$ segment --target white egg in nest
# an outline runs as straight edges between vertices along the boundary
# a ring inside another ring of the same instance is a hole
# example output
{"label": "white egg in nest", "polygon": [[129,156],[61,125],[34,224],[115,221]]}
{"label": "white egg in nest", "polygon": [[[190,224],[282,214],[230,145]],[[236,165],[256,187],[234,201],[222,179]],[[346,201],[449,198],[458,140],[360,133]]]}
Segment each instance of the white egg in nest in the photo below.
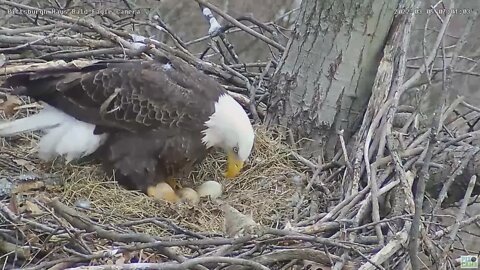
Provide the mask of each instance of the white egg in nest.
{"label": "white egg in nest", "polygon": [[189,204],[193,205],[197,205],[200,201],[200,197],[198,193],[194,190],[191,188],[186,187],[179,190],[177,192],[181,200],[188,203]]}
{"label": "white egg in nest", "polygon": [[88,199],[84,198],[78,198],[80,199],[76,200],[74,205],[77,207],[85,209],[90,209],[91,207],[91,203]]}
{"label": "white egg in nest", "polygon": [[196,188],[196,190],[198,194],[201,198],[204,197],[211,197],[211,199],[215,199],[219,198],[222,194],[223,192],[223,188],[221,184],[219,182],[215,181],[206,181]]}

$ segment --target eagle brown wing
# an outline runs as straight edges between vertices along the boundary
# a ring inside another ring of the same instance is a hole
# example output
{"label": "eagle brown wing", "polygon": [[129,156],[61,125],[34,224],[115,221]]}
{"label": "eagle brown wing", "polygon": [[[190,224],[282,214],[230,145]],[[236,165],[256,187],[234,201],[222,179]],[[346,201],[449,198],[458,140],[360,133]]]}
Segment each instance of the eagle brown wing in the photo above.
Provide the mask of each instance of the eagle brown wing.
{"label": "eagle brown wing", "polygon": [[128,130],[132,132],[148,129],[177,127],[192,131],[197,131],[204,128],[203,124],[214,111],[214,103],[223,92],[223,88],[209,77],[190,66],[181,60],[164,58],[150,61],[132,60],[101,61],[82,68],[70,68],[62,70],[54,70],[48,69],[32,72],[26,72],[15,74],[8,78],[5,87],[18,87],[17,94],[29,96],[45,102],[82,121],[97,125],[97,131],[114,128]]}
{"label": "eagle brown wing", "polygon": [[5,87],[17,87],[16,94],[29,96],[35,99],[43,101],[76,118],[81,121],[96,124],[96,133],[111,131],[106,142],[95,154],[102,162],[108,172],[115,170],[116,181],[129,188],[137,189],[145,192],[147,188],[161,180],[189,171],[195,162],[202,160],[206,154],[206,149],[202,143],[200,130],[205,128],[204,123],[214,111],[214,104],[225,90],[211,78],[180,60],[163,58],[155,61],[129,60],[101,61],[82,68],[68,68],[61,70],[46,69],[33,72],[25,72],[14,74],[7,79]]}
{"label": "eagle brown wing", "polygon": [[202,144],[200,134],[196,133],[176,133],[172,131],[160,130],[153,129],[147,132],[138,134],[134,136],[129,136],[126,131],[121,131],[112,133],[108,141],[97,153],[103,161],[103,165],[107,172],[115,172],[115,180],[125,187],[146,192],[148,187],[154,186],[160,181],[175,177],[181,177],[190,172],[195,163],[203,160],[207,153],[205,146]]}

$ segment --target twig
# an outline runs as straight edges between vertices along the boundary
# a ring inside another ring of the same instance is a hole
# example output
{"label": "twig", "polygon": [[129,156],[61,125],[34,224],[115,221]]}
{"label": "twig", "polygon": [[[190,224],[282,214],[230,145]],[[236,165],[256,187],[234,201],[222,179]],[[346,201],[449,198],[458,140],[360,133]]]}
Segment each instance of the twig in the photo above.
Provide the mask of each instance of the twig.
{"label": "twig", "polygon": [[[397,72],[396,76],[392,78],[391,95],[393,100],[392,102],[392,106],[390,106],[386,116],[386,121],[382,138],[386,144],[391,154],[392,160],[394,164],[396,173],[395,175],[395,179],[400,182],[400,190],[402,199],[402,203],[407,206],[406,212],[413,213],[413,198],[411,190],[411,185],[414,183],[408,183],[408,178],[399,155],[399,152],[394,141],[392,124],[395,114],[398,110],[400,96],[401,94],[400,87],[404,81],[406,72],[407,54],[409,43],[410,45],[412,27],[415,23],[416,18],[415,14],[411,14],[404,17],[404,22],[403,31],[399,31],[398,37],[401,41],[400,46],[394,45],[394,53],[399,55],[397,64],[392,68]],[[415,10],[419,8],[420,4],[418,0],[414,7]],[[379,226],[375,228],[379,231]],[[397,215],[401,213],[393,213]],[[406,5],[412,5],[412,3]]]}
{"label": "twig", "polygon": [[51,24],[47,25],[43,25],[39,26],[27,27],[12,29],[8,28],[0,29],[0,34],[11,35],[16,35],[20,34],[37,32],[48,31],[57,28],[62,28],[62,24]]}
{"label": "twig", "polygon": [[446,267],[445,263],[448,254],[454,242],[460,227],[460,223],[465,215],[467,207],[471,197],[471,195],[476,183],[477,176],[473,175],[470,180],[467,189],[462,203],[458,213],[454,224],[452,228],[446,244],[444,245],[443,249],[443,253],[440,262],[440,269],[445,269]]}
{"label": "twig", "polygon": [[103,55],[107,55],[109,56],[117,54],[122,54],[132,56],[136,54],[136,50],[124,49],[117,47],[114,48],[109,48],[89,50],[81,51],[69,52],[65,52],[57,51],[40,56],[41,59],[73,59],[89,57],[97,57]]}
{"label": "twig", "polygon": [[169,220],[164,218],[159,217],[155,217],[153,218],[148,218],[140,220],[136,220],[127,222],[123,222],[122,224],[119,224],[119,226],[124,227],[128,227],[137,225],[142,224],[150,223],[158,225],[165,227],[170,228],[177,233],[181,233],[201,239],[205,239],[206,237],[200,234],[191,231],[185,228],[181,227]]}
{"label": "twig", "polygon": [[[255,96],[262,84],[264,79],[269,71],[270,67],[271,67],[272,61],[269,61],[264,70],[260,76],[258,83],[256,87],[252,87],[248,90],[250,90],[250,98],[251,102],[250,106],[251,110],[255,110],[255,114],[256,113]],[[257,116],[258,118],[258,113]]]}
{"label": "twig", "polygon": [[[125,40],[111,31],[104,27],[96,23],[93,19],[89,18],[80,18],[76,19],[68,16],[63,15],[53,12],[44,13],[44,15],[51,18],[58,19],[74,24],[77,24],[94,30],[103,37],[115,42],[126,48],[131,49],[136,49],[136,47],[131,43]],[[32,10],[38,12],[38,14],[42,14],[41,9],[9,1],[4,0],[0,0],[0,4],[16,7],[25,10]]]}
{"label": "twig", "polygon": [[[68,207],[62,203],[58,199],[54,199],[46,203],[50,206],[54,208],[55,212],[68,221],[69,223],[78,228],[84,230],[88,232],[95,232],[99,237],[108,239],[119,242],[129,242],[133,241],[142,242],[154,242],[157,240],[150,235],[144,234],[121,234],[111,231],[106,230],[98,226],[93,224],[89,219],[73,209]],[[180,262],[186,260],[169,249],[164,247],[158,247],[158,251],[170,258],[176,260]]]}
{"label": "twig", "polygon": [[[423,204],[426,182],[429,177],[429,164],[432,158],[434,147],[437,142],[437,138],[442,122],[442,115],[444,104],[438,104],[432,120],[430,137],[426,151],[424,161],[425,163],[420,172],[417,184],[417,188],[415,196],[415,214],[412,223],[412,228],[410,234],[409,253],[412,269],[419,269],[421,266],[418,256],[419,250],[419,234],[421,226],[421,217],[423,210]],[[452,15],[451,13],[446,16],[439,35],[437,39],[437,43],[434,52],[442,40],[444,40],[444,34]],[[441,96],[438,101],[444,102],[448,89],[444,86]],[[402,87],[406,88],[414,79],[417,73],[421,74],[418,72],[407,81]],[[454,6],[454,1],[450,1],[450,10],[452,10]],[[430,58],[426,61],[431,63],[434,60]],[[430,56],[433,57],[436,55],[432,52]]]}
{"label": "twig", "polygon": [[[224,26],[219,30],[225,34],[231,33],[235,33],[243,31],[243,30],[238,28],[232,29],[230,29],[234,26],[226,25],[228,26]],[[211,38],[211,35],[207,35],[187,42],[185,44],[187,47],[198,43],[204,41],[205,41]],[[258,26],[253,26],[249,28],[253,28],[252,29],[258,28]]]}
{"label": "twig", "polygon": [[48,232],[52,234],[57,234],[59,230],[50,227],[46,225],[18,216],[9,209],[7,205],[0,201],[0,211],[1,211],[6,214],[7,217],[11,220],[16,222],[20,222],[40,229],[43,231]]}
{"label": "twig", "polygon": [[[396,234],[394,238],[387,243],[384,247],[371,258],[372,261],[380,265],[392,256],[404,245],[405,245],[408,240],[409,233],[410,227],[410,223],[408,222],[403,229],[403,230]],[[364,270],[373,269],[376,267],[372,263],[368,262],[361,266],[358,270]]]}
{"label": "twig", "polygon": [[[9,44],[21,44],[22,48],[31,44],[46,45],[70,46],[83,47],[87,47],[100,48],[111,47],[115,45],[109,41],[101,40],[97,40],[82,38],[57,37],[52,40],[47,40],[52,36],[29,36],[31,37],[23,36],[16,36],[0,35],[0,43]],[[14,51],[19,49],[17,48],[0,48],[0,52],[9,52]]]}
{"label": "twig", "polygon": [[259,263],[249,260],[236,258],[218,257],[205,257],[201,258],[190,259],[185,261],[179,264],[173,263],[135,263],[120,265],[111,265],[89,266],[85,266],[73,268],[70,268],[70,270],[135,270],[139,269],[150,270],[185,270],[190,268],[196,266],[203,264],[208,264],[212,263],[217,264],[224,263],[232,265],[242,265],[247,266],[251,269],[262,270],[269,270],[269,268]]}
{"label": "twig", "polygon": [[453,173],[452,173],[444,184],[438,196],[437,201],[434,208],[432,212],[432,216],[433,215],[440,209],[443,202],[448,195],[448,192],[450,187],[453,183],[454,182],[456,177],[462,174],[464,169],[471,160],[480,150],[480,149],[472,149],[467,153]]}
{"label": "twig", "polygon": [[[229,71],[230,72],[234,75],[240,78],[245,81],[245,83],[250,92],[255,91],[255,89],[250,83],[249,79],[237,71],[227,65],[223,63],[222,62],[222,67]],[[256,108],[252,102],[252,99],[250,99],[249,107],[253,117],[256,122],[258,122],[260,119],[257,111]]]}
{"label": "twig", "polygon": [[260,22],[251,15],[244,15],[246,16],[241,16],[237,18],[235,18],[239,21],[247,21],[270,33],[271,34],[275,33],[275,29],[270,28],[268,25],[268,24]]}
{"label": "twig", "polygon": [[[409,89],[418,82],[422,75],[428,68],[428,66],[432,64],[435,59],[438,50],[440,46],[446,31],[448,25],[451,18],[452,14],[453,13],[449,12],[446,17],[443,23],[433,47],[432,51],[429,55],[424,64],[421,68],[404,83],[403,84],[400,89],[400,93],[403,93],[405,90]],[[454,2],[451,0],[449,9],[453,11]]]}
{"label": "twig", "polygon": [[211,238],[191,240],[186,240],[154,241],[140,244],[124,246],[118,247],[122,250],[126,250],[130,251],[150,248],[169,247],[194,246],[192,245],[199,246],[210,246],[229,245],[233,245],[241,243],[248,242],[252,237],[246,237],[242,238],[236,239],[221,238],[217,239],[215,238]]}
{"label": "twig", "polygon": [[225,13],[220,9],[213,5],[203,0],[194,0],[198,3],[202,5],[207,7],[224,18],[226,20],[243,30],[249,34],[265,42],[270,45],[274,46],[276,48],[282,53],[285,49],[283,46],[276,42],[257,32],[248,27],[241,23],[237,20],[229,15]]}
{"label": "twig", "polygon": [[345,163],[351,174],[352,172],[353,174],[353,167],[348,156],[348,153],[346,147],[344,136],[344,131],[343,129],[337,132],[341,143],[342,151]]}
{"label": "twig", "polygon": [[479,108],[468,103],[464,101],[462,101],[461,104],[469,109],[473,110],[480,113],[480,108]]}
{"label": "twig", "polygon": [[[286,261],[294,259],[304,260],[308,260],[319,263],[329,266],[332,264],[332,261],[337,261],[341,259],[339,257],[332,254],[327,255],[326,253],[317,250],[304,248],[305,249],[290,249],[274,251],[272,253],[261,255],[252,259],[254,261],[260,263],[264,265],[269,265],[283,261]],[[350,262],[346,264],[344,269],[354,269],[355,265]]]}
{"label": "twig", "polygon": [[[480,221],[480,214],[473,216],[460,222],[459,222],[458,226],[460,226],[457,228],[461,228],[477,222]],[[437,240],[444,236],[446,234],[452,231],[457,224],[454,224],[448,227],[443,230],[440,230],[434,233],[432,238]]]}
{"label": "twig", "polygon": [[14,255],[15,256],[21,259],[28,259],[31,255],[30,247],[26,246],[20,246],[16,244],[12,243],[9,242],[4,239],[3,238],[1,234],[0,237],[0,253],[5,254],[9,253],[13,253]]}
{"label": "twig", "polygon": [[166,23],[161,20],[160,16],[156,15],[154,15],[153,18],[160,26],[163,29],[167,32],[178,45],[184,49],[186,49],[186,45],[185,44],[175,33]]}
{"label": "twig", "polygon": [[69,257],[56,260],[48,261],[41,263],[31,267],[27,267],[21,268],[24,270],[39,270],[48,269],[53,266],[66,262],[75,263],[90,261],[92,260],[106,258],[111,257],[112,254],[109,252],[100,252],[98,253],[89,255],[77,256],[69,256]]}
{"label": "twig", "polygon": [[[380,122],[385,112],[390,106],[393,100],[389,100],[380,108],[371,124],[366,137],[364,147],[363,157],[367,174],[367,178],[369,182],[371,188],[372,206],[372,218],[375,223],[380,221],[379,207],[378,196],[378,185],[376,177],[376,167],[370,165],[370,161],[369,150],[370,144],[374,130],[376,129]],[[383,245],[384,239],[380,226],[376,225],[375,227],[376,233],[380,243]],[[358,186],[356,184],[352,186]]]}

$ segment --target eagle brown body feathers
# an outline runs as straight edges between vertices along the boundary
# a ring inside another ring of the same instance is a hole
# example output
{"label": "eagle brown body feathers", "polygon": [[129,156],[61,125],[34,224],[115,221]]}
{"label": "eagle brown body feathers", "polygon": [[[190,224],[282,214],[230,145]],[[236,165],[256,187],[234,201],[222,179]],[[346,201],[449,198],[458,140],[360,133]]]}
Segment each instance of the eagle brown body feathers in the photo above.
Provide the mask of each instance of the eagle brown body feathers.
{"label": "eagle brown body feathers", "polygon": [[71,68],[18,73],[7,79],[5,86],[14,88],[16,94],[29,96],[52,106],[81,121],[95,125],[95,134],[109,133],[105,143],[92,155],[103,163],[107,172],[114,171],[116,180],[124,186],[145,192],[148,187],[168,178],[182,175],[183,172],[188,172],[196,162],[201,161],[208,152],[202,141],[202,131],[205,127],[205,123],[215,110],[215,103],[224,90],[216,81],[179,60],[162,59],[158,61],[129,60],[125,61],[101,61],[82,68]]}

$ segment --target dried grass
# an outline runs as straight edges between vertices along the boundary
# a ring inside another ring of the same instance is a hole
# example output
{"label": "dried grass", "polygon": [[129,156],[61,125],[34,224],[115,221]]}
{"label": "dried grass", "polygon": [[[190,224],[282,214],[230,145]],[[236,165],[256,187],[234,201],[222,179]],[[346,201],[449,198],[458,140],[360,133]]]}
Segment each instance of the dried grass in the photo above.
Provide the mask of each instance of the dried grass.
{"label": "dried grass", "polygon": [[[24,169],[18,167],[12,160],[28,160],[30,168],[34,168],[36,175],[53,174],[60,178],[63,184],[43,191],[43,195],[50,197],[59,197],[65,204],[73,206],[79,201],[86,200],[91,204],[87,214],[101,224],[121,224],[128,221],[152,217],[162,217],[180,226],[197,232],[210,233],[221,233],[223,229],[223,214],[218,204],[204,198],[198,206],[176,205],[156,200],[136,191],[128,190],[120,186],[112,179],[107,177],[100,165],[88,163],[78,164],[64,164],[61,159],[48,164],[36,159],[35,148],[38,137],[32,133],[23,135],[18,139],[0,139],[2,144],[2,153],[10,153],[1,159],[10,159],[9,163],[12,167],[1,169],[7,171],[7,175],[15,175],[27,173]],[[213,180],[218,181],[224,186],[224,193],[221,199],[244,213],[252,215],[255,221],[261,224],[275,227],[291,217],[292,208],[290,202],[295,189],[290,181],[285,176],[295,170],[295,164],[289,157],[290,150],[277,139],[273,139],[265,129],[257,126],[256,131],[257,135],[252,155],[242,174],[234,180],[226,180],[220,175],[224,170],[225,159],[223,154],[218,152],[209,155],[203,163],[196,167],[187,180],[182,178],[182,185],[192,187],[200,185],[204,181]],[[135,226],[135,231],[156,235],[162,235],[169,234],[162,227],[147,223]],[[4,166],[0,162],[0,168]]]}

